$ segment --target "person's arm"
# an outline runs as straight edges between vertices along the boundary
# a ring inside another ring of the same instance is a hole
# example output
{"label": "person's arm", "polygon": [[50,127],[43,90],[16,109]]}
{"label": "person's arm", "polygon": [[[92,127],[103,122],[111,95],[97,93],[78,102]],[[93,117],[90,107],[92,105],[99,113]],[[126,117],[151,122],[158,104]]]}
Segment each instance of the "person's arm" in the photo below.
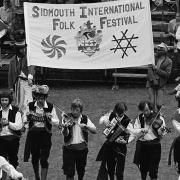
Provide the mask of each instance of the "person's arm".
{"label": "person's arm", "polygon": [[109,119],[109,117],[110,113],[106,114],[100,118],[99,123],[100,125],[103,124],[106,126],[108,126],[110,122]]}
{"label": "person's arm", "polygon": [[7,173],[9,177],[10,176],[12,179],[16,179],[23,178],[23,174],[19,172],[10,164],[9,163],[4,157],[0,156],[0,169],[1,169]]}
{"label": "person's arm", "polygon": [[86,124],[81,124],[83,123],[79,124],[82,129],[90,131],[92,134],[96,134],[97,132],[95,125],[93,124],[89,118],[88,118],[87,122],[87,126]]}
{"label": "person's arm", "polygon": [[56,108],[55,110],[54,106],[51,113],[47,113],[48,117],[52,120],[50,122],[51,124],[59,126],[59,122],[60,122],[56,112]]}
{"label": "person's arm", "polygon": [[15,118],[15,122],[13,123],[14,122],[9,122],[9,128],[13,130],[20,130],[23,126],[23,122],[21,117],[21,113],[18,111],[16,114]]}

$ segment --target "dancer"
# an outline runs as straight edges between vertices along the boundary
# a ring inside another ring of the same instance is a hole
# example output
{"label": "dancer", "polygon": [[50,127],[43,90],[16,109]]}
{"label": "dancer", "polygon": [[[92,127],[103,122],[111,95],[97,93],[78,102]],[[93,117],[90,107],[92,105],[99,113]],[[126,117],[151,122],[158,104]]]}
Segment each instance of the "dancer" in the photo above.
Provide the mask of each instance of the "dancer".
{"label": "dancer", "polygon": [[114,180],[114,175],[116,175],[116,179],[119,180],[123,180],[124,173],[125,161],[127,151],[127,147],[126,144],[130,142],[133,138],[130,136],[132,132],[133,128],[132,124],[131,123],[131,119],[126,115],[127,107],[125,103],[123,102],[118,102],[114,107],[113,111],[105,115],[100,118],[99,123],[105,125],[107,129],[107,132],[109,131],[108,129],[112,127],[113,125],[113,121],[115,120],[122,125],[122,134],[113,140],[107,139],[103,145],[102,146],[99,152],[96,161],[101,161],[101,165],[98,174],[97,180],[108,180],[109,176],[110,180]]}
{"label": "dancer", "polygon": [[[152,180],[157,180],[158,176],[158,172],[159,164],[161,157],[161,141],[162,137],[166,134],[166,128],[164,119],[161,115],[160,111],[156,113],[156,112],[153,111],[153,105],[148,101],[141,101],[138,106],[139,111],[141,112],[135,121],[134,128],[134,133],[136,130],[136,135],[138,139],[136,143],[136,149],[134,157],[134,163],[138,166],[141,173],[141,178],[142,180],[146,180],[146,179],[148,172],[151,179]],[[142,129],[144,131],[140,131]]]}
{"label": "dancer", "polygon": [[87,160],[88,148],[87,143],[88,145],[88,132],[92,132],[90,133],[95,134],[97,133],[96,128],[95,126],[87,116],[83,114],[83,105],[80,99],[76,99],[72,102],[71,107],[71,111],[72,112],[67,115],[66,114],[62,114],[63,116],[62,121],[62,125],[63,127],[62,132],[64,136],[63,155],[63,164],[62,168],[66,176],[66,180],[74,180],[75,171],[75,167],[76,168],[78,176],[78,180],[83,180],[83,179],[85,172],[85,168]]}
{"label": "dancer", "polygon": [[[33,89],[34,101],[29,103],[27,113],[27,120],[25,123],[29,122],[28,123],[29,125],[29,129],[27,135],[25,148],[24,157],[24,161],[27,162],[29,158],[30,152],[32,156],[32,163],[35,176],[35,180],[46,180],[47,178],[48,169],[49,165],[48,160],[50,153],[52,142],[51,143],[52,129],[52,125],[54,125],[58,126],[59,124],[59,120],[57,116],[55,108],[54,108],[52,103],[47,102],[46,100],[48,96],[49,87],[46,85],[40,85],[42,86],[37,86]],[[40,179],[39,170],[39,162],[40,160],[41,168],[41,177]]]}

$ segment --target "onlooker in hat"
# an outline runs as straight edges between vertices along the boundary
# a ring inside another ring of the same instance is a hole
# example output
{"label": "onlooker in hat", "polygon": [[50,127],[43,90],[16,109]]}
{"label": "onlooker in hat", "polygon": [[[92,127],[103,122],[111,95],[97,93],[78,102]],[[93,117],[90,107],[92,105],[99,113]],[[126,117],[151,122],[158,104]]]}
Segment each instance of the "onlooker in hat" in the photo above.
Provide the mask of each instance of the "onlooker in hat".
{"label": "onlooker in hat", "polygon": [[148,70],[147,78],[147,82],[146,87],[147,87],[150,101],[153,105],[156,110],[160,108],[162,106],[163,102],[163,97],[165,86],[166,85],[171,72],[172,66],[172,60],[167,56],[168,48],[166,44],[164,43],[162,43],[157,46],[155,56],[155,65],[153,64],[149,65]]}
{"label": "onlooker in hat", "polygon": [[15,40],[15,45],[16,55],[12,61],[10,62],[8,76],[8,85],[11,90],[15,91],[16,103],[16,104],[20,109],[22,111],[26,108],[28,103],[33,101],[32,94],[33,77],[35,73],[35,67],[33,66],[28,66],[27,63],[26,51],[25,36],[24,31],[20,30],[18,30],[15,34],[14,38]]}
{"label": "onlooker in hat", "polygon": [[23,174],[17,171],[4,157],[0,156],[0,178],[2,178],[2,170],[7,173],[7,175],[13,179],[21,179],[23,178]]}
{"label": "onlooker in hat", "polygon": [[[32,163],[35,176],[35,180],[46,180],[47,178],[48,169],[49,165],[48,160],[50,153],[51,147],[52,125],[59,125],[59,120],[57,116],[56,111],[52,103],[46,101],[48,94],[49,88],[46,84],[41,86],[34,86],[33,91],[34,101],[29,103],[27,111],[28,115],[27,116],[27,121],[29,125],[29,130],[27,134],[27,136],[24,155],[24,161],[27,162],[31,153],[32,157]],[[39,170],[39,163],[40,161],[41,169],[41,177],[40,179]]]}
{"label": "onlooker in hat", "polygon": [[[11,105],[13,99],[12,96],[12,92],[8,91],[5,91],[0,93],[0,120],[1,118],[0,125],[0,146],[1,144],[0,152],[0,156],[2,156],[8,160],[14,167],[15,169],[18,165],[18,154],[20,137],[21,133],[20,131],[23,126],[22,120],[21,118],[21,114],[16,106]],[[6,176],[5,173],[4,176]]]}

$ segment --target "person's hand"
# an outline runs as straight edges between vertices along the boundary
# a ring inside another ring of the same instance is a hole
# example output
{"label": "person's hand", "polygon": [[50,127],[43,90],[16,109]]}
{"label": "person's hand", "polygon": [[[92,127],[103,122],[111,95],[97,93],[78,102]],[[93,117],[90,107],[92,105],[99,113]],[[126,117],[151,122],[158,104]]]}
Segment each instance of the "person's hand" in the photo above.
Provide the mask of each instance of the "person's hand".
{"label": "person's hand", "polygon": [[28,85],[31,86],[33,85],[33,80],[29,78],[28,79]]}
{"label": "person's hand", "polygon": [[180,81],[180,76],[178,76],[175,80],[176,82]]}
{"label": "person's hand", "polygon": [[114,141],[121,144],[127,144],[127,141],[120,137]]}
{"label": "person's hand", "polygon": [[82,130],[87,130],[88,129],[86,124],[82,123],[80,123],[79,126],[80,126]]}
{"label": "person's hand", "polygon": [[8,119],[4,118],[1,118],[1,125],[4,126],[8,125],[9,123]]}
{"label": "person's hand", "polygon": [[146,128],[141,128],[141,132],[144,134],[148,133],[148,129]]}

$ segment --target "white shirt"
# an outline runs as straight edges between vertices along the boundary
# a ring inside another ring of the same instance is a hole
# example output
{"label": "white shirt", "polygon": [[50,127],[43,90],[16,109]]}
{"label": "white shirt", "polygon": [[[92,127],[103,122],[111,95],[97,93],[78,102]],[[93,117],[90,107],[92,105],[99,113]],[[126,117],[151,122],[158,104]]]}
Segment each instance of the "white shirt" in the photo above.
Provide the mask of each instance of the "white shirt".
{"label": "white shirt", "polygon": [[[0,136],[12,135],[14,133],[10,130],[12,129],[13,130],[20,130],[23,126],[22,118],[21,117],[21,113],[18,111],[16,114],[15,118],[15,122],[14,123],[10,122],[9,121],[9,125],[7,126],[2,127],[2,130],[0,132]],[[2,118],[8,119],[9,111],[10,110],[12,110],[12,106],[10,104],[9,107],[6,111],[2,109],[2,108],[1,106],[0,111],[2,111]]]}
{"label": "white shirt", "polygon": [[[144,136],[143,133],[141,131],[141,125],[140,121],[139,116],[138,116],[135,121],[134,126],[134,134],[138,137],[142,136],[143,134],[143,137],[139,139],[143,141],[152,140],[156,139],[157,137],[153,132],[152,126],[147,124],[145,121],[144,128],[147,128],[148,130],[148,131]],[[165,123],[164,119],[161,115],[160,118],[163,122],[162,126],[160,127],[164,127],[166,126]]]}
{"label": "white shirt", "polygon": [[[80,126],[80,122],[81,122],[82,115],[80,115],[80,116],[75,124],[72,128],[73,128],[72,131],[73,131],[71,140],[70,141],[69,143],[68,141],[68,145],[73,144],[78,144],[84,142],[85,142],[82,132],[82,130]],[[89,118],[87,120],[87,127],[93,128],[96,129],[95,125],[93,124]],[[62,120],[62,124],[64,124],[64,117]]]}

